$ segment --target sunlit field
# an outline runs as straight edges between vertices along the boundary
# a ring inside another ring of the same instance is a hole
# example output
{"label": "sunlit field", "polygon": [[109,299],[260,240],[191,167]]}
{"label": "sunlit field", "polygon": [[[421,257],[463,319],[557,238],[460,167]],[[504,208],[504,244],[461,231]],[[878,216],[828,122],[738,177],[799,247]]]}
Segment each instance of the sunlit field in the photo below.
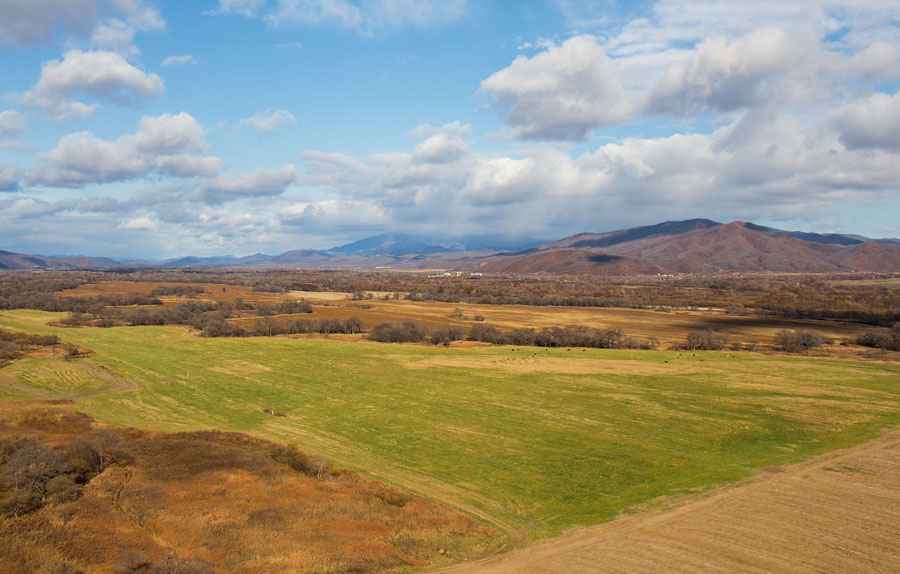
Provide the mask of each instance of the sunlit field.
{"label": "sunlit field", "polygon": [[0,328],[55,335],[95,354],[71,360],[52,355],[18,362],[0,372],[0,399],[71,397],[77,408],[106,424],[169,431],[201,429],[234,430],[293,444],[336,463],[450,504],[505,531],[513,542],[555,535],[569,527],[603,522],[640,503],[741,478],[756,469],[872,438],[883,427],[900,423],[900,367],[896,363],[858,362],[727,352],[629,351],[503,347],[447,348],[301,338],[201,338],[181,327],[63,328],[47,325],[63,315],[31,311],[0,312]]}

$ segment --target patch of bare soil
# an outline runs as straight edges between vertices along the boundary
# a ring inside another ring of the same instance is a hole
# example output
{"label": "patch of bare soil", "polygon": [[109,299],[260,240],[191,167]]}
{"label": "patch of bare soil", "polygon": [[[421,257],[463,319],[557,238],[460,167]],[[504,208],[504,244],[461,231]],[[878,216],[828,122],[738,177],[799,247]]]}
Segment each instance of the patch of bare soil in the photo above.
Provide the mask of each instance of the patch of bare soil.
{"label": "patch of bare soil", "polygon": [[811,572],[900,573],[900,430],[894,430],[878,439],[850,449],[829,453],[806,463],[766,469],[749,480],[705,494],[685,498],[656,509],[624,517],[596,527],[585,529],[502,556],[443,570],[453,574],[548,574],[668,572]]}
{"label": "patch of bare soil", "polygon": [[703,367],[693,363],[651,363],[644,361],[583,358],[577,358],[582,349],[575,349],[572,353],[575,358],[545,356],[545,349],[535,348],[531,354],[506,356],[496,355],[479,357],[461,356],[439,356],[420,359],[406,355],[388,355],[410,369],[425,369],[436,366],[488,369],[517,373],[526,373],[539,372],[582,375],[605,374],[628,375],[667,375],[703,372]]}

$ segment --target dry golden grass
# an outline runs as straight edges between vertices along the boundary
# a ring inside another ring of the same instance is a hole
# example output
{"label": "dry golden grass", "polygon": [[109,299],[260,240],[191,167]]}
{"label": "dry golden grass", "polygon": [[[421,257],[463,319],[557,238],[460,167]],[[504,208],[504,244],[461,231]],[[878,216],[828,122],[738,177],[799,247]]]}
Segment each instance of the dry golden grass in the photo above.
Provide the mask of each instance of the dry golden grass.
{"label": "dry golden grass", "polygon": [[111,281],[104,282],[84,284],[72,289],[61,291],[55,294],[62,296],[81,297],[90,297],[104,295],[114,295],[123,296],[131,294],[149,295],[156,287],[173,287],[180,286],[203,287],[207,292],[196,295],[192,298],[181,296],[162,296],[158,298],[166,305],[175,305],[186,300],[201,301],[221,301],[234,302],[235,299],[240,298],[247,302],[273,304],[283,300],[284,296],[279,294],[259,292],[247,286],[205,283],[152,282],[130,281]]}

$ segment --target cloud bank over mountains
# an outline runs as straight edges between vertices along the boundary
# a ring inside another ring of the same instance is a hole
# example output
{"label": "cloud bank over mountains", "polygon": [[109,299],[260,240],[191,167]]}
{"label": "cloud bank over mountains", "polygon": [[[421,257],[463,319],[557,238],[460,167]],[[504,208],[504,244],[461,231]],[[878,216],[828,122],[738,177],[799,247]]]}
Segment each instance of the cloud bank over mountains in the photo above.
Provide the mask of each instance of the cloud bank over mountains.
{"label": "cloud bank over mountains", "polygon": [[[156,251],[245,252],[329,245],[375,231],[391,229],[449,237],[482,232],[549,237],[584,230],[601,230],[661,220],[696,218],[835,223],[847,209],[878,212],[880,205],[897,205],[900,185],[900,8],[891,2],[766,2],[749,5],[663,0],[628,16],[604,14],[591,3],[557,2],[561,26],[552,37],[517,38],[517,53],[490,67],[470,87],[472,115],[447,117],[437,103],[428,124],[391,126],[391,146],[360,153],[315,145],[314,117],[273,91],[272,104],[234,116],[216,116],[217,99],[229,95],[208,91],[208,109],[167,108],[172,74],[201,73],[209,60],[197,47],[166,39],[169,55],[150,65],[137,45],[149,38],[160,43],[178,27],[162,4],[133,0],[22,3],[0,0],[0,49],[14,56],[37,46],[60,46],[60,53],[31,68],[28,87],[9,94],[0,109],[0,220],[4,240],[16,237],[88,250],[110,242],[128,252],[139,243]],[[221,0],[197,11],[209,27],[236,25],[307,37],[296,50],[273,50],[295,60],[322,44],[321,36],[360,37],[371,45],[469,26],[488,9],[465,1],[411,2],[404,0]],[[41,121],[65,132],[49,145],[35,150],[21,143]],[[120,110],[141,114],[136,123],[92,123]],[[290,59],[283,68],[251,74],[265,91],[265,74],[290,74]],[[300,77],[302,91],[322,89],[327,82]],[[273,153],[242,153],[230,138]],[[899,229],[868,230],[868,235],[900,234]],[[40,228],[52,220],[55,232],[41,236]],[[335,92],[335,100],[358,102],[344,92]],[[343,104],[335,104],[334,120],[339,123]],[[406,146],[395,143],[406,132]]]}

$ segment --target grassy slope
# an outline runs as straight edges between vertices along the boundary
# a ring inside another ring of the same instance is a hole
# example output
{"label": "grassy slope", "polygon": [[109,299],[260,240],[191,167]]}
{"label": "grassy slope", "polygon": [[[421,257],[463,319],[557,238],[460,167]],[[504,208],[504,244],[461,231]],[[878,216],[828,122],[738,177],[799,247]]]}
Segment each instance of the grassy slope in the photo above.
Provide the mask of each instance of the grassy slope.
{"label": "grassy slope", "polygon": [[[89,359],[132,381],[137,387],[82,397],[77,406],[92,416],[108,424],[166,430],[213,428],[242,431],[297,443],[328,458],[469,509],[528,539],[556,534],[566,527],[608,520],[627,507],[660,496],[745,476],[749,470],[869,438],[879,426],[900,423],[900,368],[896,365],[727,354],[589,350],[580,351],[495,348],[451,349],[280,338],[231,340],[188,337],[182,328],[57,329],[46,325],[55,315],[25,311],[0,313],[0,327],[54,334],[97,353]],[[20,367],[17,382],[64,394],[77,393],[77,376],[58,383],[37,382]],[[552,357],[565,358],[566,372],[540,372],[540,368],[554,370]],[[48,358],[44,373],[71,372],[52,365],[63,360]],[[84,392],[96,392],[97,381],[85,377]],[[0,400],[19,398],[19,393],[0,390]],[[264,407],[287,414],[284,418],[263,414]],[[547,367],[519,368],[547,358]]]}

